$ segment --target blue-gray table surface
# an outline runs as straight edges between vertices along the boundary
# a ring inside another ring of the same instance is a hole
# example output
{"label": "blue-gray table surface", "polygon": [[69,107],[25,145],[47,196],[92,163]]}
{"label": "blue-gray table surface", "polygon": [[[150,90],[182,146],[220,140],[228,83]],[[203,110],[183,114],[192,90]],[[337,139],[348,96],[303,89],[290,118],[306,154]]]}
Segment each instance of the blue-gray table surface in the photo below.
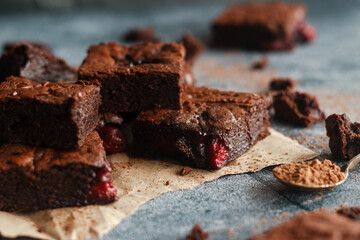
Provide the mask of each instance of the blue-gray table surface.
{"label": "blue-gray table surface", "polygon": [[[120,239],[182,239],[197,221],[211,234],[210,239],[245,239],[270,227],[283,220],[285,215],[300,211],[318,209],[322,207],[333,209],[342,204],[349,205],[360,205],[359,185],[360,181],[358,169],[351,173],[350,179],[343,185],[332,190],[318,193],[292,192],[277,182],[272,175],[270,167],[259,172],[228,176],[199,186],[194,189],[167,193],[141,206],[135,213],[124,220],[104,237],[103,240]],[[344,1],[338,0],[329,1],[308,1],[308,17],[318,30],[318,38],[314,44],[297,47],[295,51],[279,53],[268,53],[271,66],[268,70],[255,72],[248,69],[251,61],[260,57],[263,53],[235,51],[208,50],[199,58],[194,70],[198,85],[207,85],[222,89],[242,91],[265,91],[271,75],[288,76],[297,80],[300,89],[317,95],[321,105],[326,114],[346,112],[354,120],[360,120],[359,108],[360,96],[360,29],[357,25],[360,21],[360,2],[355,0]],[[161,3],[131,4],[116,8],[39,12],[0,13],[0,44],[16,39],[37,40],[49,43],[56,53],[74,65],[79,65],[85,56],[88,45],[112,40],[119,41],[119,36],[133,26],[155,26],[160,36],[166,41],[177,40],[184,31],[189,31],[206,42],[210,35],[209,30],[210,22],[229,1],[220,1],[196,2],[186,1],[182,2],[170,1]],[[319,152],[329,154],[328,143],[323,122],[308,128],[303,128],[272,121],[273,127],[298,140],[303,144]]]}

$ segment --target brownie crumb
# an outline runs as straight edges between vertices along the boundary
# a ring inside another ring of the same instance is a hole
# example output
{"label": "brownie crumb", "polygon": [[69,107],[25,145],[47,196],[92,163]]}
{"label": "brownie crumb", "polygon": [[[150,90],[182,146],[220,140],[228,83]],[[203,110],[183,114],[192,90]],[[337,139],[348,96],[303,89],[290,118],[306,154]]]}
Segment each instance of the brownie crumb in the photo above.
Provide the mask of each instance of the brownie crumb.
{"label": "brownie crumb", "polygon": [[332,185],[337,183],[345,179],[345,173],[343,173],[338,165],[329,160],[321,161],[317,159],[311,161],[305,162],[295,162],[281,165],[273,169],[273,172],[276,177],[286,182],[299,185],[309,186]]}
{"label": "brownie crumb", "polygon": [[166,181],[165,184],[167,187],[170,183],[170,181]]}
{"label": "brownie crumb", "polygon": [[360,214],[360,207],[346,207],[342,206],[342,207],[336,210],[336,213],[349,218],[355,220],[359,220]]}
{"label": "brownie crumb", "polygon": [[296,83],[293,79],[289,78],[273,78],[270,83],[270,90],[275,91],[287,91],[292,90],[296,87]]}
{"label": "brownie crumb", "polygon": [[154,28],[152,27],[144,27],[142,28],[134,28],[125,33],[123,37],[123,41],[128,42],[144,42],[149,41],[154,42],[158,42],[161,40],[160,39],[157,35]]}
{"label": "brownie crumb", "polygon": [[201,40],[195,37],[191,34],[189,33],[185,33],[180,40],[180,41],[184,46],[186,50],[186,53],[185,60],[191,60],[195,58],[204,51],[204,45],[201,41]]}
{"label": "brownie crumb", "polygon": [[281,91],[274,96],[274,100],[273,104],[275,111],[275,118],[304,127],[307,127],[324,120],[325,116],[323,112],[320,108],[316,97],[311,95],[307,93]]}
{"label": "brownie crumb", "polygon": [[190,173],[193,169],[187,166],[186,166],[181,170],[180,174],[183,176],[184,176]]}
{"label": "brownie crumb", "polygon": [[202,228],[197,222],[193,227],[192,229],[186,237],[186,240],[205,240],[209,237],[209,233],[205,232]]}
{"label": "brownie crumb", "polygon": [[338,115],[340,114],[333,114],[328,116],[325,122],[326,129],[327,135],[330,138],[329,142],[329,146],[331,151],[335,157],[345,159],[350,159],[360,153],[360,123],[356,122],[352,123],[346,114]]}
{"label": "brownie crumb", "polygon": [[262,56],[261,58],[252,62],[251,67],[252,69],[257,70],[261,70],[269,66],[269,61],[267,56]]}

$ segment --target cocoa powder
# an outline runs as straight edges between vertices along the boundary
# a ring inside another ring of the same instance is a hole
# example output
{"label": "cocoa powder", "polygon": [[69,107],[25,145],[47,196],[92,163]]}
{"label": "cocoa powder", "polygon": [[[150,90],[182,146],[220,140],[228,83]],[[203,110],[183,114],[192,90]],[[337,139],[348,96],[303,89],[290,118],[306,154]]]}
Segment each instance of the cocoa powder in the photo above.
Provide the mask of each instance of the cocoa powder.
{"label": "cocoa powder", "polygon": [[308,186],[331,185],[341,181],[345,178],[345,173],[341,172],[340,167],[330,160],[326,160],[322,161],[316,159],[311,161],[305,162],[293,163],[281,165],[273,169],[273,172],[276,177],[286,182],[302,185]]}

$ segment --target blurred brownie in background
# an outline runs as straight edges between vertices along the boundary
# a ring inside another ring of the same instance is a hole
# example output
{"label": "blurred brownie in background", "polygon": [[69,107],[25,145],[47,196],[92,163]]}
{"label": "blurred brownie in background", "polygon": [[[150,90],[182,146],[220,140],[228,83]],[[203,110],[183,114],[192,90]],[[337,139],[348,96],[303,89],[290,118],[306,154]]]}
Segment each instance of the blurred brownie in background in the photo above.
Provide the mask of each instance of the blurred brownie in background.
{"label": "blurred brownie in background", "polygon": [[139,28],[134,28],[127,31],[123,36],[122,40],[126,42],[132,43],[141,42],[148,42],[146,41],[154,42],[158,42],[160,41],[160,37],[158,37],[153,27],[137,27]]}
{"label": "blurred brownie in background", "polygon": [[39,82],[60,82],[58,81],[67,82],[77,82],[77,72],[75,68],[68,65],[66,61],[60,58],[55,56],[47,50],[45,50],[41,47],[27,43],[20,43],[13,46],[8,46],[7,49],[2,55],[0,59],[0,82],[4,81],[7,76],[14,76],[26,78]]}
{"label": "blurred brownie in background", "polygon": [[52,49],[45,43],[41,42],[29,41],[31,42],[23,41],[12,41],[10,42],[6,42],[3,47],[3,52],[5,52],[10,50],[16,46],[18,44],[26,43],[30,44],[35,47],[47,52],[52,53]]}
{"label": "blurred brownie in background", "polygon": [[314,40],[316,36],[316,32],[315,28],[306,22],[306,9],[303,4],[280,2],[268,2],[258,3],[248,3],[234,4],[227,7],[214,21],[212,25],[212,39],[214,46],[223,47],[234,47],[263,50],[288,50],[294,48],[296,42],[310,42]]}

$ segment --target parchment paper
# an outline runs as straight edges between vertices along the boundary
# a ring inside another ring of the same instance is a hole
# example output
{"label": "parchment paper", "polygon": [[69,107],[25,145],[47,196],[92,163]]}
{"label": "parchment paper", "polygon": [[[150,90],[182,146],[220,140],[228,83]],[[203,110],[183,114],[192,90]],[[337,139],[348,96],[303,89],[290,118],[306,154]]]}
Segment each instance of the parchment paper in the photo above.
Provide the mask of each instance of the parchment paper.
{"label": "parchment paper", "polygon": [[44,239],[84,239],[100,237],[117,225],[121,220],[130,215],[142,204],[166,192],[193,188],[205,182],[211,181],[228,174],[235,174],[258,171],[265,167],[285,163],[302,161],[313,158],[318,154],[304,147],[297,142],[270,128],[271,135],[260,141],[245,154],[220,170],[210,171],[195,169],[185,176],[179,174],[183,166],[166,162],[153,160],[131,159],[124,154],[116,154],[108,157],[113,167],[113,181],[118,190],[119,201],[105,206],[93,206],[47,210],[24,214],[0,212],[0,235],[12,238],[22,236]]}

